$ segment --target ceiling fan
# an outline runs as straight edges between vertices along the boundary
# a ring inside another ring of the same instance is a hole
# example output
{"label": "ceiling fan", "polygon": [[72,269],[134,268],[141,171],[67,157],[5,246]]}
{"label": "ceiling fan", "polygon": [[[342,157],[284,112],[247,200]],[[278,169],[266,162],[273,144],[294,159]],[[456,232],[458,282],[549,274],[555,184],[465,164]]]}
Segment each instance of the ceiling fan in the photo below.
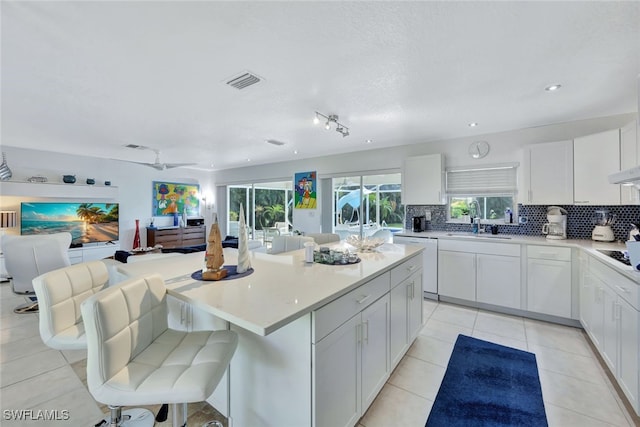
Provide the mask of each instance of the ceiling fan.
{"label": "ceiling fan", "polygon": [[168,169],[180,167],[191,166],[198,164],[196,163],[160,163],[160,150],[153,148],[141,145],[129,144],[124,147],[135,149],[144,150],[149,150],[155,152],[156,156],[154,163],[130,161],[127,162],[135,163],[151,167],[155,169],[160,171]]}

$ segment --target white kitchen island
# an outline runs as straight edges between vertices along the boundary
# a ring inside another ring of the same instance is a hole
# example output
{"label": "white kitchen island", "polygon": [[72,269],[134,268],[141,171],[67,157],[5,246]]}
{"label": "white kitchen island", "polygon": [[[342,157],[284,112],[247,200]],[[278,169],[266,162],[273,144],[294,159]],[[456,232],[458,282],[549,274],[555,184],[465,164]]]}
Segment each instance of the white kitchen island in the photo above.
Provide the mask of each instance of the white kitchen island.
{"label": "white kitchen island", "polygon": [[[203,253],[198,253],[119,266],[119,272],[128,276],[157,272],[165,278],[170,295],[228,322],[231,329],[239,334],[239,345],[230,366],[230,424],[235,427],[272,426],[283,427],[322,426],[353,426],[364,413],[386,381],[394,367],[416,337],[422,322],[422,247],[386,243],[375,252],[359,254],[361,263],[336,266],[304,263],[303,250],[276,255],[252,253],[251,260],[255,272],[242,278],[205,283],[191,279],[191,273],[203,267]],[[236,264],[236,250],[225,250],[225,264]]]}

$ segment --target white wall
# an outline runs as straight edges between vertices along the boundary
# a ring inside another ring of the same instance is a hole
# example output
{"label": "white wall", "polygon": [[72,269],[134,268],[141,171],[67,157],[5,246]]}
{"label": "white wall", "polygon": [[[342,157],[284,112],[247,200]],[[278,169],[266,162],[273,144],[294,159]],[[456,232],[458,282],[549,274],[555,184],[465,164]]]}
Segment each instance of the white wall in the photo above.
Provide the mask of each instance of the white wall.
{"label": "white wall", "polygon": [[[214,173],[183,168],[160,171],[144,166],[120,161],[24,149],[3,145],[2,149],[7,155],[7,161],[13,173],[12,180],[23,181],[34,175],[44,175],[52,182],[61,182],[63,174],[76,175],[79,185],[89,177],[94,178],[99,185],[108,179],[119,188],[120,218],[120,241],[122,249],[131,249],[136,219],[141,219],[141,241],[146,242],[146,232],[143,228],[148,225],[152,209],[152,181],[159,180],[200,184],[202,192],[208,195],[207,205],[214,204],[212,209],[202,210],[208,225],[215,209],[222,220],[226,215],[226,203],[216,203],[216,187],[228,184],[266,181],[293,180],[294,173],[314,170],[318,172],[318,194],[321,194],[320,182],[323,177],[339,175],[353,175],[361,172],[400,171],[405,157],[424,154],[444,153],[447,167],[475,164],[491,164],[516,161],[522,163],[522,147],[529,144],[563,140],[620,127],[632,121],[637,117],[636,113],[622,115],[472,137],[379,149],[375,149],[331,156],[218,171]],[[321,226],[321,208],[323,200],[319,197],[317,210],[294,210],[294,228],[307,232],[318,232]],[[470,159],[467,153],[469,143],[478,139],[487,140],[491,145],[491,152],[486,158],[479,160]],[[29,194],[17,197],[0,196],[0,210],[19,210],[20,200],[32,200]],[[169,225],[171,218],[156,218],[156,226]],[[99,203],[113,200],[94,200]]]}
{"label": "white wall", "polygon": [[[620,115],[593,119],[477,136],[381,149],[375,149],[322,157],[225,170],[215,172],[214,180],[218,186],[228,184],[292,179],[295,172],[317,170],[319,182],[323,177],[342,175],[351,176],[361,172],[400,171],[405,157],[444,152],[446,167],[516,162],[523,163],[523,146],[531,144],[567,140],[577,137],[621,127],[637,118],[637,112]],[[313,212],[294,210],[294,228],[307,232],[314,232],[321,227],[320,207]],[[468,145],[475,140],[487,140],[491,146],[490,154],[483,159],[475,160],[468,156]],[[522,182],[522,168],[519,168],[519,181]],[[225,216],[225,212],[219,211],[220,215]]]}
{"label": "white wall", "polygon": [[[53,192],[49,198],[35,198],[28,194],[16,196],[0,195],[0,210],[19,210],[21,201],[45,200],[78,202],[82,201],[105,202],[118,202],[120,217],[120,244],[122,249],[131,249],[135,231],[135,218],[140,220],[141,241],[144,246],[146,239],[146,227],[149,223],[152,213],[152,181],[162,181],[192,183],[200,184],[201,192],[215,196],[211,172],[207,172],[181,168],[159,171],[149,167],[120,161],[24,149],[3,145],[1,150],[7,154],[7,162],[13,174],[11,181],[24,181],[31,176],[38,175],[47,177],[49,182],[62,182],[62,174],[76,175],[77,183],[68,185],[80,186],[85,184],[87,178],[94,178],[97,185],[103,185],[105,180],[110,180],[113,186],[119,187],[117,200],[102,199],[60,198]],[[172,217],[155,217],[155,226],[172,225]],[[211,216],[211,210],[205,210],[201,201],[201,213],[209,223]],[[14,234],[19,233],[19,228],[7,232]]]}

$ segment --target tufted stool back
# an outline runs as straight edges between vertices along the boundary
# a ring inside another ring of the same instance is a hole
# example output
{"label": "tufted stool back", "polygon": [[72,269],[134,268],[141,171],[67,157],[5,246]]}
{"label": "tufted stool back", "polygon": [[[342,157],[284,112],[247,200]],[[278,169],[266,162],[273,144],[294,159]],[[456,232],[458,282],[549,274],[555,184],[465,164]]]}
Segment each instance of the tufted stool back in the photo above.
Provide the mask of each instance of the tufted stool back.
{"label": "tufted stool back", "polygon": [[144,276],[133,278],[97,293],[83,302],[81,308],[86,331],[88,348],[87,367],[87,383],[90,392],[96,400],[112,407],[136,405],[150,405],[159,403],[182,404],[186,410],[186,402],[204,402],[212,393],[225,372],[237,346],[237,333],[228,330],[187,332],[168,329],[167,293],[163,280],[158,273]]}
{"label": "tufted stool back", "polygon": [[33,284],[39,304],[39,327],[42,340],[50,347],[61,350],[70,349],[86,349],[87,345],[80,305],[84,300],[108,286],[109,278],[108,269],[102,261],[91,261],[48,272],[33,279]]}

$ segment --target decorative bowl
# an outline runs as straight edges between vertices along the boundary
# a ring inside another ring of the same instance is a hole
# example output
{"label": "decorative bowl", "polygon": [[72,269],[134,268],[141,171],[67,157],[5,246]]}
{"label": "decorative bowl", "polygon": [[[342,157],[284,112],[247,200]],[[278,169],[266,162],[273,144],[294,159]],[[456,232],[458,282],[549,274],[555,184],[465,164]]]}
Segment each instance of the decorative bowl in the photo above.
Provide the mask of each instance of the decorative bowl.
{"label": "decorative bowl", "polygon": [[350,245],[356,247],[359,251],[366,252],[375,250],[378,247],[385,243],[385,240],[381,238],[371,238],[365,237],[361,239],[358,235],[351,235],[346,238],[346,242]]}

